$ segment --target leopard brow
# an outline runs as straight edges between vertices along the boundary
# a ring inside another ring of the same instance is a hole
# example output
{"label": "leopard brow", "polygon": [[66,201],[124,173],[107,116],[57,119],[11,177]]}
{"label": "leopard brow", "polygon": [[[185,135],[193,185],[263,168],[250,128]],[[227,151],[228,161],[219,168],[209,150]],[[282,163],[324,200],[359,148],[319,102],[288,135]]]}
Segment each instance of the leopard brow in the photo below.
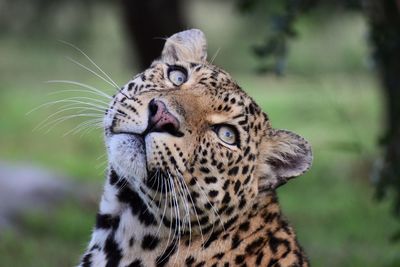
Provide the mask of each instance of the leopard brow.
{"label": "leopard brow", "polygon": [[247,116],[244,114],[239,114],[233,117],[232,118],[232,119],[236,119],[241,118]]}

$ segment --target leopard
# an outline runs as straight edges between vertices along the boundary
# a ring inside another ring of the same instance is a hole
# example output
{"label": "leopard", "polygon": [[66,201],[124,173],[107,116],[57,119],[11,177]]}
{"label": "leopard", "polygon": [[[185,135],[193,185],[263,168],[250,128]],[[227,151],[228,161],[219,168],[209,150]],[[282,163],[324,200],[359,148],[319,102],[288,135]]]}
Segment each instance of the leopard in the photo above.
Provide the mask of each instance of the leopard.
{"label": "leopard", "polygon": [[269,266],[309,266],[308,258],[297,240],[296,233],[282,213],[277,196],[276,189],[291,179],[301,175],[310,169],[313,157],[310,143],[301,136],[290,131],[273,128],[268,116],[261,108],[237,83],[228,73],[207,60],[207,43],[204,33],[198,29],[188,29],[166,38],[161,55],[151,63],[150,67],[134,77],[114,94],[104,117],[104,137],[108,160],[105,183],[90,242],[79,263],[79,267],[139,267],[186,266],[190,267]]}

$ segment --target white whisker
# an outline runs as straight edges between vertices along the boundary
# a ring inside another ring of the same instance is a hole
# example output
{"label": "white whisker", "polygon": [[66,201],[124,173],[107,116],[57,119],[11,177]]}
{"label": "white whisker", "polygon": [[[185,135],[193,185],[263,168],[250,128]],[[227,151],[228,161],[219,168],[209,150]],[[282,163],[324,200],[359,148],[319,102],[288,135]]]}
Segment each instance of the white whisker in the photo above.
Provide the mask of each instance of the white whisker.
{"label": "white whisker", "polygon": [[46,83],[52,83],[69,84],[75,85],[88,89],[93,92],[97,92],[100,95],[105,97],[109,99],[113,99],[112,98],[111,96],[96,88],[92,86],[82,83],[76,81],[66,80],[48,80],[50,81],[46,81]]}
{"label": "white whisker", "polygon": [[[85,129],[80,130],[81,132],[80,137],[84,136],[84,135],[88,134],[92,131],[93,131],[97,129],[103,129],[103,125],[101,124],[97,125],[89,125],[85,127]],[[72,133],[75,134],[77,133]]]}
{"label": "white whisker", "polygon": [[110,85],[114,88],[118,90],[120,89],[119,87],[108,80],[106,79],[102,76],[88,67],[70,57],[67,56],[66,59],[74,63],[84,69],[88,71],[96,76],[105,82]]}
{"label": "white whisker", "polygon": [[[174,210],[176,219],[175,220],[175,237],[177,233],[177,237],[178,243],[177,241],[178,249],[177,254],[175,257],[175,262],[179,254],[180,247],[181,233],[181,220],[180,215],[179,204],[175,188],[174,180],[168,170],[167,173],[170,179],[171,179],[171,183],[173,192],[172,196],[174,197],[175,206]],[[166,257],[170,256],[172,252],[172,249],[166,256]],[[173,266],[175,263],[174,261],[174,263]]]}
{"label": "white whisker", "polygon": [[[153,182],[153,185],[152,183],[151,188],[153,187],[156,181],[156,179],[158,184],[158,168],[156,171],[150,179],[152,179],[156,177],[157,175],[157,180],[156,178]],[[144,213],[150,212],[149,206],[147,206],[145,211]],[[153,198],[152,200],[151,198],[151,202],[154,202],[155,197],[157,194],[157,190],[156,193],[154,197]]]}
{"label": "white whisker", "polygon": [[60,40],[60,42],[64,43],[64,44],[68,45],[73,48],[79,52],[89,60],[102,74],[106,76],[106,77],[110,82],[114,84],[115,87],[119,88],[119,86],[111,79],[109,75],[105,72],[82,50],[76,46],[68,42]]}
{"label": "white whisker", "polygon": [[[184,183],[183,177],[178,175],[178,171],[177,174],[177,179],[180,189],[180,193],[182,200],[183,202],[184,200],[185,215],[184,222],[184,227],[186,228],[186,224],[185,223],[187,223],[189,228],[189,245],[184,258],[186,258],[190,250],[191,246],[192,237],[191,220],[189,205],[186,200],[186,195],[184,194],[189,193],[185,191],[185,187],[181,184]],[[181,177],[182,179],[179,178]]]}
{"label": "white whisker", "polygon": [[204,191],[201,187],[197,182],[196,180],[196,184],[199,189],[207,201],[210,205],[216,216],[217,216],[224,231],[225,233],[225,228],[221,218],[218,212],[214,206],[212,204]]}
{"label": "white whisker", "polygon": [[[161,176],[162,180],[161,179],[162,183],[162,192],[164,192],[165,196],[165,203],[163,212],[158,229],[157,228],[156,236],[158,235],[160,230],[163,223],[163,220],[165,216],[167,206],[167,202],[168,190],[166,186],[165,185],[165,190],[164,187],[164,183],[165,177]],[[161,204],[161,200],[160,198],[160,202]],[[160,175],[162,175],[161,173]]]}
{"label": "white whisker", "polygon": [[[86,121],[79,124],[70,130],[66,132],[63,136],[66,136],[71,133],[74,135],[86,129],[93,127],[98,126],[98,128],[102,128],[103,125],[102,124],[103,120],[101,119],[95,119],[87,121]],[[85,133],[84,131],[83,133]]]}
{"label": "white whisker", "polygon": [[[83,89],[65,89],[61,90],[58,90],[55,92],[46,93],[49,95],[54,95],[65,94],[73,92],[77,92],[87,94],[91,94],[96,96],[105,97],[104,95],[100,94],[95,91]],[[107,99],[111,99],[111,97],[107,97]]]}
{"label": "white whisker", "polygon": [[196,209],[195,206],[193,199],[191,195],[188,187],[186,183],[183,178],[183,176],[179,171],[179,170],[175,168],[177,173],[181,176],[183,181],[183,185],[184,185],[189,195],[190,200],[192,204],[193,209],[196,217],[197,222],[198,222],[199,229],[201,236],[202,242],[204,245],[204,237],[198,214]]}
{"label": "white whisker", "polygon": [[[170,198],[168,201],[170,204],[171,202],[170,215],[169,225],[169,229],[168,238],[165,247],[161,255],[164,255],[169,245],[170,240],[172,232],[172,219],[173,215],[172,212],[172,198],[171,191],[172,193],[171,183],[169,179],[165,179],[166,182],[167,180],[168,186],[168,194]],[[160,259],[161,261],[164,260],[165,256],[163,259]],[[166,205],[168,204],[167,202]]]}
{"label": "white whisker", "polygon": [[89,111],[96,112],[96,113],[100,119],[101,116],[102,118],[104,114],[105,113],[100,110],[92,107],[85,108],[87,107],[80,108],[78,107],[67,107],[63,106],[66,107],[50,115],[44,120],[37,125],[33,130],[34,131],[35,131],[44,127],[42,126],[46,126],[52,118],[61,113],[71,110],[76,110],[81,111],[77,113],[73,113],[73,115],[84,114],[83,111]]}
{"label": "white whisker", "polygon": [[83,114],[77,114],[65,116],[62,117],[51,121],[47,123],[39,128],[37,129],[42,129],[45,127],[51,126],[50,127],[45,133],[47,133],[52,130],[55,126],[67,120],[78,117],[93,117],[98,118],[100,117],[99,114],[90,113],[87,113]]}
{"label": "white whisker", "polygon": [[64,105],[61,107],[62,109],[50,115],[37,125],[33,130],[39,129],[41,126],[52,118],[56,116],[61,113],[72,110],[85,111],[96,111],[103,112],[100,114],[103,114],[104,111],[97,108],[92,107],[88,107],[74,106],[72,106],[77,104],[73,103],[72,104]]}
{"label": "white whisker", "polygon": [[84,104],[90,106],[99,108],[105,111],[107,110],[107,108],[93,103],[76,100],[80,97],[72,97],[66,99],[58,100],[45,103],[26,113],[26,115],[28,115],[32,112],[41,108],[42,108],[54,105],[60,103],[69,103]]}
{"label": "white whisker", "polygon": [[213,57],[211,58],[210,63],[210,64],[214,64],[213,63],[219,53],[221,48],[218,48]]}

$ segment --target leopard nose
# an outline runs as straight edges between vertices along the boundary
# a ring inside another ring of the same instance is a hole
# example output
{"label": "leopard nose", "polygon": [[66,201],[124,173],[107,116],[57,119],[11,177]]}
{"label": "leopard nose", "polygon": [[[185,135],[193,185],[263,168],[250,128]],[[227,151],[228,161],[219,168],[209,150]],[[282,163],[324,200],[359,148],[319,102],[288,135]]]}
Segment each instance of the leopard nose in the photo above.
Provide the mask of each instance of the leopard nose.
{"label": "leopard nose", "polygon": [[148,126],[144,134],[148,134],[151,132],[166,132],[179,137],[183,136],[183,133],[179,131],[180,125],[179,121],[174,115],[169,112],[167,107],[165,103],[159,100],[153,99],[149,102],[149,113]]}

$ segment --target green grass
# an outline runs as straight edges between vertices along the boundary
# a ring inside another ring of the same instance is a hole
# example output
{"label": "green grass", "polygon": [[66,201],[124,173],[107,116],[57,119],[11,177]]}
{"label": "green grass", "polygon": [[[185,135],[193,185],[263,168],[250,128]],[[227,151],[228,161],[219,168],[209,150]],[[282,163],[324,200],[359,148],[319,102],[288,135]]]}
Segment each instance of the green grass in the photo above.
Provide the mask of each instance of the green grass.
{"label": "green grass", "polygon": [[28,266],[32,267],[55,266],[76,266],[81,253],[86,247],[87,243],[90,238],[91,229],[94,222],[94,217],[93,210],[88,210],[80,207],[79,203],[66,203],[58,210],[49,214],[44,212],[40,213],[33,213],[29,214],[23,218],[18,231],[9,231],[2,233],[0,241],[0,259],[1,266]]}
{"label": "green grass", "polygon": [[[282,78],[254,76],[250,69],[257,64],[246,48],[257,38],[255,29],[244,32],[250,22],[243,18],[238,19],[219,4],[211,9],[192,2],[192,24],[205,30],[211,38],[210,56],[220,44],[221,50],[216,60],[218,64],[230,71],[238,82],[262,107],[268,114],[275,128],[286,128],[302,135],[312,143],[314,154],[314,163],[310,172],[290,182],[278,190],[284,212],[297,230],[300,242],[305,248],[314,266],[397,266],[400,261],[400,244],[390,243],[390,237],[400,225],[390,215],[389,202],[378,203],[373,199],[374,191],[369,178],[374,160],[378,156],[377,140],[383,129],[382,112],[383,105],[377,82],[364,65],[367,51],[363,38],[365,28],[359,16],[347,15],[335,20],[329,20],[317,27],[313,21],[304,20],[298,25],[303,37],[291,44],[288,75]],[[0,39],[0,54],[5,55],[0,62],[0,160],[29,162],[63,172],[75,177],[77,182],[103,183],[104,149],[101,130],[93,131],[85,135],[62,135],[77,124],[80,120],[73,120],[57,125],[51,132],[31,130],[53,112],[55,108],[41,109],[28,115],[25,113],[41,104],[63,96],[48,95],[48,93],[70,87],[45,84],[43,81],[54,79],[73,79],[97,86],[111,92],[104,83],[63,59],[63,55],[71,55],[85,61],[73,51],[51,40],[30,41],[18,36],[11,36]],[[21,218],[17,230],[0,233],[0,266],[71,266],[76,264],[89,239],[96,210],[75,201],[69,201],[50,214],[32,212]],[[103,16],[103,21],[94,22],[93,41],[80,46],[87,52],[121,85],[134,74],[122,62],[124,50],[115,17]],[[209,20],[203,20],[200,11],[209,10]],[[108,38],[112,35],[114,42],[100,42]]]}

